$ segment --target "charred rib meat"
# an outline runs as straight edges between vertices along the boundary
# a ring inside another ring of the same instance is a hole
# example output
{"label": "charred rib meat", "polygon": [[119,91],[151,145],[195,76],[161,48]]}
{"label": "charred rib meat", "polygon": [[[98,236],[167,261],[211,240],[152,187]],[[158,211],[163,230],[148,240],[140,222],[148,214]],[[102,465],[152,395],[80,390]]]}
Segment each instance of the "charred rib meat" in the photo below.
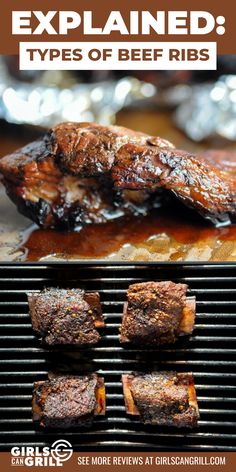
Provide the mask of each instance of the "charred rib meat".
{"label": "charred rib meat", "polygon": [[122,189],[149,189],[160,188],[171,191],[174,195],[190,208],[193,208],[206,218],[211,219],[214,223],[228,221],[228,215],[236,215],[236,199],[235,182],[226,172],[222,173],[218,167],[204,161],[201,158],[181,150],[169,149],[159,149],[156,147],[126,144],[117,152],[115,162],[113,166],[112,173],[115,187]]}
{"label": "charred rib meat", "polygon": [[17,206],[20,212],[31,219],[40,226],[47,228],[61,228],[69,229],[81,225],[92,223],[102,223],[113,217],[119,216],[119,210],[114,203],[114,194],[111,179],[102,176],[98,179],[92,178],[79,178],[62,171],[56,162],[55,157],[47,151],[45,138],[30,144],[17,151],[11,155],[5,157],[0,160],[0,170],[4,177],[3,181],[9,196]]}
{"label": "charred rib meat", "polygon": [[104,379],[96,374],[88,374],[90,375],[77,376],[73,375],[57,376],[49,380],[36,382],[34,384],[33,398],[32,402],[33,420],[39,422],[42,427],[53,428],[61,428],[66,429],[74,427],[90,425],[95,415],[105,415],[105,392]]}
{"label": "charred rib meat", "polygon": [[145,424],[172,426],[179,428],[193,428],[197,426],[199,415],[193,377],[192,373],[183,373],[171,372],[162,371],[164,372],[142,373],[135,373],[122,376],[123,387],[126,409],[127,414],[140,416],[140,420]]}
{"label": "charred rib meat", "polygon": [[171,193],[189,207],[193,208],[202,215],[216,223],[220,222],[225,223],[229,222],[229,216],[236,214],[235,181],[227,171],[223,172],[211,159],[193,155],[184,151],[175,150],[173,145],[164,139],[116,126],[102,126],[95,123],[63,123],[56,126],[40,140],[30,144],[12,154],[0,159],[0,171],[3,176],[3,182],[10,197],[17,205],[21,212],[43,227],[59,227],[68,229],[88,223],[101,223],[107,220],[130,212],[147,211],[155,200],[155,192],[163,190]]}
{"label": "charred rib meat", "polygon": [[[236,152],[234,151],[216,150],[212,149],[207,151],[202,152],[200,156],[201,160],[215,167],[221,171],[224,178],[228,179],[232,178],[236,179]],[[234,189],[236,185],[236,183],[234,180]]]}
{"label": "charred rib meat", "polygon": [[28,297],[32,326],[35,332],[42,337],[44,343],[49,345],[62,344],[73,344],[82,347],[87,347],[96,344],[100,339],[100,335],[96,328],[104,326],[99,294],[96,292],[85,292],[79,289],[72,289],[68,290],[62,289],[50,288],[42,290],[39,294],[29,293]]}
{"label": "charred rib meat", "polygon": [[152,137],[140,132],[136,132],[126,128],[117,126],[102,126],[95,123],[63,123],[54,127],[48,134],[48,151],[58,159],[60,167],[65,169],[65,171],[73,175],[87,177],[95,176],[109,172],[112,168],[116,154],[123,145],[129,143],[145,145],[149,142],[158,147],[172,147],[171,143],[163,139],[156,137]]}
{"label": "charred rib meat", "polygon": [[121,328],[120,342],[130,342],[135,344],[155,346],[168,343],[174,343],[180,335],[187,335],[192,333],[194,327],[195,315],[195,297],[186,297],[187,285],[183,284],[177,284],[170,281],[162,282],[147,282],[130,285],[127,294],[128,301],[124,306],[124,311]]}
{"label": "charred rib meat", "polygon": [[[78,171],[76,175],[73,154],[65,154],[65,158],[61,157],[61,149],[66,149],[60,138],[56,148],[55,141],[55,136],[60,137],[64,125],[66,134],[67,124],[58,126],[60,132],[55,128],[51,134],[51,139],[47,136],[24,147],[12,154],[0,159],[0,171],[3,176],[3,181],[8,195],[17,206],[19,211],[40,226],[46,228],[72,229],[79,226],[91,223],[103,223],[111,219],[131,213],[138,213],[145,214],[155,203],[155,196],[153,191],[145,191],[114,190],[111,174],[102,172],[98,154],[97,161],[90,165],[90,161],[95,160],[95,151],[92,146],[93,140],[90,132],[86,139],[92,138],[91,148],[91,159],[87,161],[87,177],[85,177],[85,159],[82,164],[77,155]],[[65,135],[65,142],[69,142],[72,132]],[[82,148],[79,154],[82,160]],[[98,171],[94,171],[97,164]]]}

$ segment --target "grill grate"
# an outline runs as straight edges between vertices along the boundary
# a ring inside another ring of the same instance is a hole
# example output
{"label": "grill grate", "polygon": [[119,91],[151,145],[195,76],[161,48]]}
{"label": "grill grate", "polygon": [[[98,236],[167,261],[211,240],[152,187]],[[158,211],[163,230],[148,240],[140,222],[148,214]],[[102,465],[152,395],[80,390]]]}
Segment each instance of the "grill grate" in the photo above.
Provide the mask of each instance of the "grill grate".
{"label": "grill grate", "polygon": [[[0,264],[0,450],[8,450],[14,445],[24,445],[45,446],[62,437],[69,440],[76,451],[103,450],[131,450],[235,451],[236,427],[236,344],[236,264],[164,264],[95,264],[37,264]],[[123,349],[118,342],[118,331],[127,287],[131,283],[149,280],[170,280],[188,283],[191,293],[197,297],[197,310],[196,327],[192,337],[162,350],[129,348]],[[70,348],[60,349],[42,349],[31,328],[26,297],[26,291],[37,291],[46,286],[78,287],[100,291],[106,323],[101,343],[93,349],[79,353]],[[43,431],[31,422],[31,403],[32,385],[35,380],[45,379],[48,371],[53,369],[59,359],[60,364],[67,364],[76,369],[82,365],[92,368],[105,376],[107,396],[107,414],[105,418],[96,418],[92,430],[55,432]],[[173,369],[184,371],[193,371],[201,414],[200,427],[195,431],[184,431],[141,425],[139,421],[126,417],[120,377],[122,373],[143,369],[147,366],[156,369]]]}

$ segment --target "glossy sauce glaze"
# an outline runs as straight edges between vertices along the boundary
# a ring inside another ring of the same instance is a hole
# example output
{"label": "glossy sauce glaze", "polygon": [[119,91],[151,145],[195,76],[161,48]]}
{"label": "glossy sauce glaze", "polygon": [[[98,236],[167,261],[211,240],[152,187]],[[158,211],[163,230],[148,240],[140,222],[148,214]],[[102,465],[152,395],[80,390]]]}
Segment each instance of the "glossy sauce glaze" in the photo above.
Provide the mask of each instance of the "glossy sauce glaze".
{"label": "glossy sauce glaze", "polygon": [[33,229],[25,238],[20,250],[24,250],[24,260],[31,261],[49,259],[94,259],[137,260],[229,260],[236,245],[236,224],[227,227],[217,228],[200,218],[194,218],[189,215],[184,216],[177,212],[168,212],[164,209],[158,209],[149,215],[142,217],[136,216],[121,218],[103,224],[89,225],[76,232],[60,232],[52,230]]}

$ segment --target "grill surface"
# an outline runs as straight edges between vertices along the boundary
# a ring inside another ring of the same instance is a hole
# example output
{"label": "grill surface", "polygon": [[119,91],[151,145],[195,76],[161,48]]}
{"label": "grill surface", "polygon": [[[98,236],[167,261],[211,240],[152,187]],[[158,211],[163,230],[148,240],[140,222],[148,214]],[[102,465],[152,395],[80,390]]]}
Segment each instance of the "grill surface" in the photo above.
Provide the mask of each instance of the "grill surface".
{"label": "grill surface", "polygon": [[[4,264],[0,265],[0,444],[1,450],[8,450],[14,445],[28,445],[41,446],[50,445],[57,439],[68,439],[77,451],[100,450],[149,450],[236,451],[236,375],[235,371],[236,357],[236,264],[148,264],[128,265],[116,264],[108,266],[104,264],[95,265],[85,264],[18,265]],[[173,346],[158,350],[139,350],[135,348],[122,348],[118,341],[118,332],[125,295],[129,284],[149,280],[169,280],[188,283],[191,293],[197,297],[197,308],[196,327],[192,337]],[[100,291],[106,325],[102,332],[103,338],[98,346],[81,354],[71,349],[42,349],[38,340],[33,334],[28,313],[26,292],[39,290],[46,286],[77,287]],[[96,370],[104,375],[106,384],[107,417],[95,419],[92,429],[84,431],[47,432],[34,425],[31,418],[31,398],[33,381],[47,378],[47,373],[59,363],[69,365],[77,370],[82,366]],[[199,430],[186,431],[146,426],[126,416],[120,378],[122,373],[149,368],[158,369],[175,369],[179,371],[193,371],[201,416]]]}

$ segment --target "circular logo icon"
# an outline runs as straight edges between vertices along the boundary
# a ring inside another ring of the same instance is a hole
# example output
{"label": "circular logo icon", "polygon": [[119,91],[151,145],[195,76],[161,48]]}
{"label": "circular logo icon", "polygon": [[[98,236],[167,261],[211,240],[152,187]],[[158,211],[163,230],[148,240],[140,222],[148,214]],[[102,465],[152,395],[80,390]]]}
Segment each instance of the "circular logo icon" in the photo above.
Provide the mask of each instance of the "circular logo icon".
{"label": "circular logo icon", "polygon": [[51,447],[51,453],[53,457],[55,460],[59,460],[60,462],[64,462],[70,459],[72,455],[73,451],[72,446],[67,440],[58,440],[54,442]]}

